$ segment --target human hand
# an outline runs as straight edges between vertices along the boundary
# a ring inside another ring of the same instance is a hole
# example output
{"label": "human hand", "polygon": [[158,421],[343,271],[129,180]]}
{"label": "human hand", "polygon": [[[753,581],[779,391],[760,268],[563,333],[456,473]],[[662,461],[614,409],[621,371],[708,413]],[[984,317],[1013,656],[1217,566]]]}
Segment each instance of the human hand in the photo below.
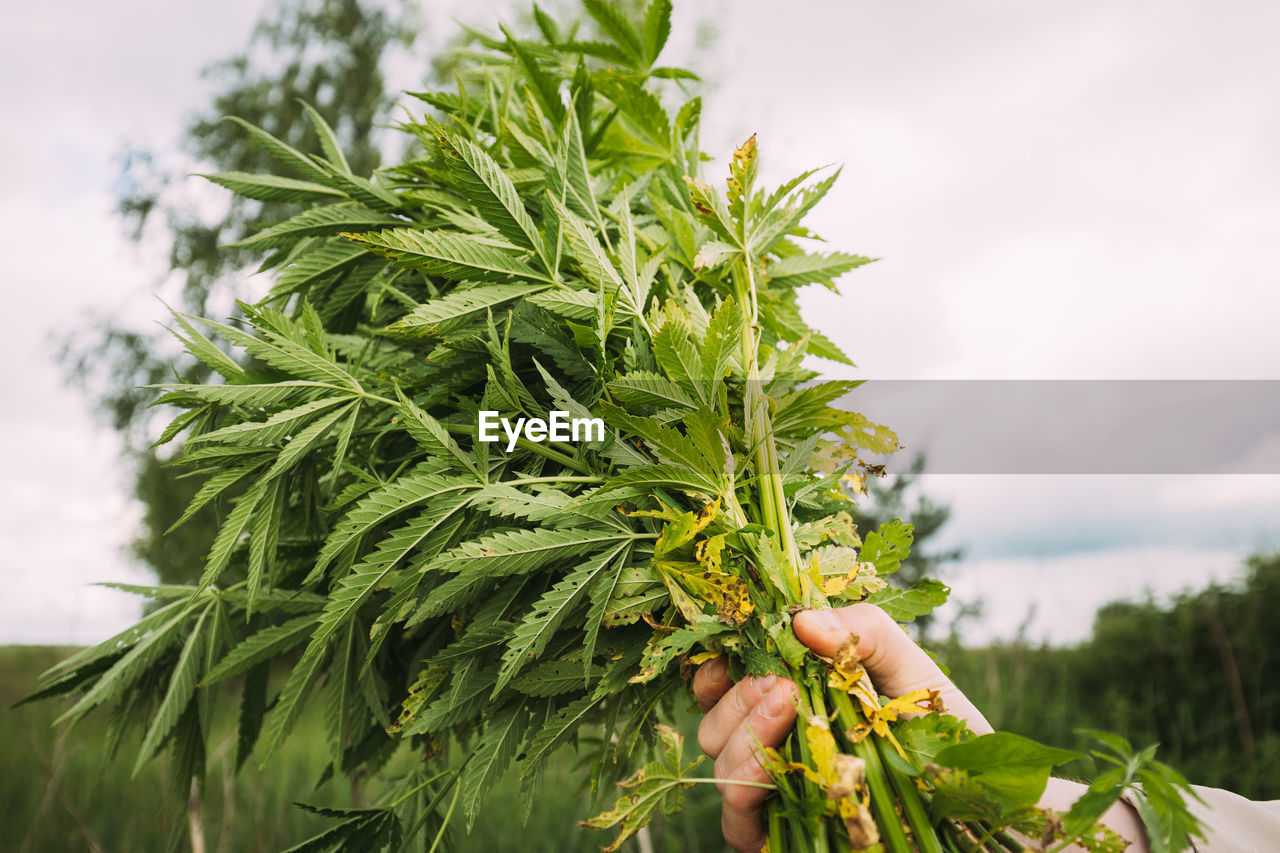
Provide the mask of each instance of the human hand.
{"label": "human hand", "polygon": [[[746,679],[736,684],[729,680],[725,658],[718,658],[701,665],[693,680],[693,694],[706,713],[698,731],[699,746],[715,760],[715,778],[732,781],[716,784],[722,795],[722,830],[727,843],[736,850],[752,853],[761,849],[766,839],[761,810],[769,790],[734,782],[769,782],[758,756],[757,745],[777,748],[794,726],[796,712],[792,699],[797,689],[792,682],[772,676]],[[792,624],[797,637],[816,654],[830,658],[852,633],[858,635],[857,653],[878,693],[894,698],[920,689],[939,690],[946,712],[964,720],[971,731],[981,736],[993,730],[983,715],[891,617],[873,604],[857,604],[833,610],[797,612]],[[1148,849],[1145,834],[1135,809],[1120,801],[1104,815],[1103,822],[1132,843],[1128,853],[1145,853]],[[1079,783],[1052,778],[1039,805],[1063,813],[1087,788]]]}
{"label": "human hand", "polygon": [[[701,665],[693,680],[693,693],[706,714],[699,727],[698,744],[715,762],[715,775],[718,779],[757,783],[770,781],[758,758],[757,744],[777,748],[794,726],[796,712],[792,701],[796,688],[791,681],[774,677],[748,678],[735,685],[728,677],[726,660],[718,658]],[[920,689],[939,690],[947,712],[963,719],[974,733],[983,734],[993,731],[986,719],[941,671],[935,662],[880,608],[867,604],[857,604],[835,610],[797,612],[792,624],[797,637],[816,654],[830,658],[852,633],[859,636],[857,652],[878,692],[893,698]],[[758,851],[766,841],[761,809],[769,790],[742,784],[719,783],[722,799],[722,830],[727,843],[738,851]]]}

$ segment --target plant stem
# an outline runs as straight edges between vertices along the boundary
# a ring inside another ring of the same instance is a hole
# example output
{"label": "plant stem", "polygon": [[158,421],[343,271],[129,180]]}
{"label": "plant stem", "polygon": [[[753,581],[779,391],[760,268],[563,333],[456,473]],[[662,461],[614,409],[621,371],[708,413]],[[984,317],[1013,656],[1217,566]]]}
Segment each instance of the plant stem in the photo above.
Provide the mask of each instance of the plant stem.
{"label": "plant stem", "polygon": [[[875,735],[869,735],[853,746],[854,754],[866,762],[866,780],[870,790],[872,807],[886,848],[891,853],[911,853],[911,847],[895,810],[893,795],[885,776],[885,772],[876,749],[868,740]],[[847,730],[857,725],[857,717],[848,694],[841,691],[832,691],[831,695],[840,726]]]}
{"label": "plant stem", "polygon": [[769,401],[763,392],[758,363],[759,343],[756,292],[752,260],[749,256],[741,260],[736,278],[738,297],[745,312],[749,306],[748,323],[742,342],[742,353],[746,375],[744,391],[744,412],[748,447],[754,448],[757,489],[765,525],[778,535],[782,551],[790,569],[787,575],[791,603],[809,604],[808,595],[803,592],[799,577],[800,556],[791,527],[769,409]]}
{"label": "plant stem", "polygon": [[779,807],[779,801],[775,799],[770,801],[766,806],[768,833],[768,847],[769,853],[787,853],[788,849],[781,813]]}
{"label": "plant stem", "polygon": [[938,837],[924,809],[918,789],[912,779],[900,769],[888,761],[884,757],[888,747],[883,739],[875,738],[875,747],[882,764],[891,783],[899,798],[918,847],[924,853],[943,853]]}

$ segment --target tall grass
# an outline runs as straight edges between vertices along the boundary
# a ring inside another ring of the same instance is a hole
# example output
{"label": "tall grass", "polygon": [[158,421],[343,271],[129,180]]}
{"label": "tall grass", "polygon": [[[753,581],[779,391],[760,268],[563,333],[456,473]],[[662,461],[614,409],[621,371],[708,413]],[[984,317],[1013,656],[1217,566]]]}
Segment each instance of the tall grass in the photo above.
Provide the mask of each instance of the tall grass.
{"label": "tall grass", "polygon": [[[133,753],[138,743],[124,742],[115,761],[107,761],[104,745],[108,733],[105,718],[92,715],[69,732],[52,728],[61,706],[45,702],[9,708],[30,690],[38,674],[74,651],[65,647],[0,646],[0,821],[6,828],[0,848],[27,853],[55,853],[59,851],[159,851],[168,848],[191,850],[187,813],[165,807],[168,781],[163,763],[150,763],[131,777]],[[261,769],[252,759],[235,775],[233,715],[228,708],[214,723],[221,736],[209,762],[209,780],[199,806],[208,853],[282,850],[322,830],[327,820],[295,807],[294,801],[344,808],[373,804],[388,778],[404,770],[408,754],[395,757],[379,776],[353,786],[343,779],[315,787],[328,761],[323,720],[312,712],[301,721],[296,735]],[[595,853],[603,836],[577,827],[578,822],[600,810],[591,795],[589,773],[570,750],[555,756],[533,804],[528,804],[518,780],[510,774],[499,782],[469,836],[455,830],[449,849],[480,853],[509,850],[524,853]],[[654,851],[721,850],[718,795],[707,786],[696,786],[683,813],[654,824],[650,834]],[[698,720],[692,713],[683,715],[684,727],[691,735]],[[614,791],[602,791],[601,801],[617,796]]]}

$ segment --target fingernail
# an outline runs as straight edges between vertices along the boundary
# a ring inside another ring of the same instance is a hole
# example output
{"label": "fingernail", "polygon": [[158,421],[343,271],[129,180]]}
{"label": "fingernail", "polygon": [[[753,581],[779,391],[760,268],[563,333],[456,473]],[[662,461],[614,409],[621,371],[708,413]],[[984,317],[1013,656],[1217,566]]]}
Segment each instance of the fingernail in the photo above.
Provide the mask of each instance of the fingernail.
{"label": "fingernail", "polygon": [[805,620],[811,622],[815,627],[824,632],[835,632],[843,630],[841,622],[838,616],[833,612],[829,610],[809,610],[802,613]]}
{"label": "fingernail", "polygon": [[767,694],[760,706],[760,716],[765,719],[777,719],[791,704],[790,692],[780,687],[777,687]]}
{"label": "fingernail", "polygon": [[771,674],[763,677],[758,677],[754,679],[754,686],[760,694],[767,694],[774,686],[777,682],[777,676]]}

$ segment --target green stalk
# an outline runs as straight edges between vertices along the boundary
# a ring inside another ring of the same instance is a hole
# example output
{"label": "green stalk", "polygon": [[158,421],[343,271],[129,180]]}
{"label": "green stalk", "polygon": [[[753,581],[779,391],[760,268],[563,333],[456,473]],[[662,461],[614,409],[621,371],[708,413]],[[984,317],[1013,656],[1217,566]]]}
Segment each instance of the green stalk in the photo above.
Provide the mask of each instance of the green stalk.
{"label": "green stalk", "polygon": [[1018,853],[1026,849],[1024,845],[1006,831],[994,828],[984,822],[976,821],[970,825],[970,831],[980,838],[981,843],[986,849],[1000,853],[1011,851]]}
{"label": "green stalk", "polygon": [[961,825],[949,822],[947,825],[951,846],[958,849],[963,853],[981,853],[981,849],[975,845],[970,839],[966,837],[965,832]]}
{"label": "green stalk", "polygon": [[944,853],[941,844],[924,808],[919,791],[912,779],[898,768],[884,759],[884,754],[889,747],[885,739],[875,738],[875,747],[882,764],[892,785],[898,796],[919,849],[924,853]]}
{"label": "green stalk", "polygon": [[[751,260],[749,256],[741,264],[736,278],[739,303],[748,312],[748,326],[742,339],[742,354],[746,376],[744,395],[744,417],[748,444],[753,450],[757,492],[763,524],[778,536],[786,564],[787,596],[791,603],[809,603],[799,579],[800,557],[789,516],[768,401],[763,392],[758,363],[759,344],[756,288]],[[795,733],[800,760],[807,765],[812,763],[811,750],[805,732],[808,719],[818,713],[827,717],[822,687],[807,684],[803,672],[791,672],[792,679],[797,685],[797,707],[799,724]],[[791,830],[795,850],[816,853],[829,853],[831,847],[826,819],[820,819],[814,827],[806,827],[793,822]],[[806,787],[812,783],[801,782]]]}
{"label": "green stalk", "polygon": [[766,806],[768,833],[768,848],[771,853],[788,853],[788,850],[778,799],[771,799]]}
{"label": "green stalk", "polygon": [[[894,799],[877,751],[869,741],[870,735],[853,746],[854,754],[866,762],[866,780],[870,790],[872,807],[886,849],[892,853],[911,853],[912,849],[893,806]],[[846,730],[855,727],[858,721],[848,693],[833,690],[832,697],[840,726]]]}
{"label": "green stalk", "polygon": [[1005,830],[997,830],[994,834],[994,839],[1006,850],[1015,853],[1022,853],[1027,849],[1025,845],[1013,835]]}
{"label": "green stalk", "polygon": [[791,527],[769,409],[768,400],[763,393],[759,373],[758,357],[759,347],[756,289],[751,257],[740,262],[737,283],[738,299],[745,311],[749,308],[748,325],[742,340],[742,353],[746,375],[744,394],[744,410],[748,446],[754,449],[755,470],[762,514],[765,524],[778,535],[784,555],[792,571],[788,573],[789,593],[792,603],[806,603],[797,574],[800,563],[799,553]]}

